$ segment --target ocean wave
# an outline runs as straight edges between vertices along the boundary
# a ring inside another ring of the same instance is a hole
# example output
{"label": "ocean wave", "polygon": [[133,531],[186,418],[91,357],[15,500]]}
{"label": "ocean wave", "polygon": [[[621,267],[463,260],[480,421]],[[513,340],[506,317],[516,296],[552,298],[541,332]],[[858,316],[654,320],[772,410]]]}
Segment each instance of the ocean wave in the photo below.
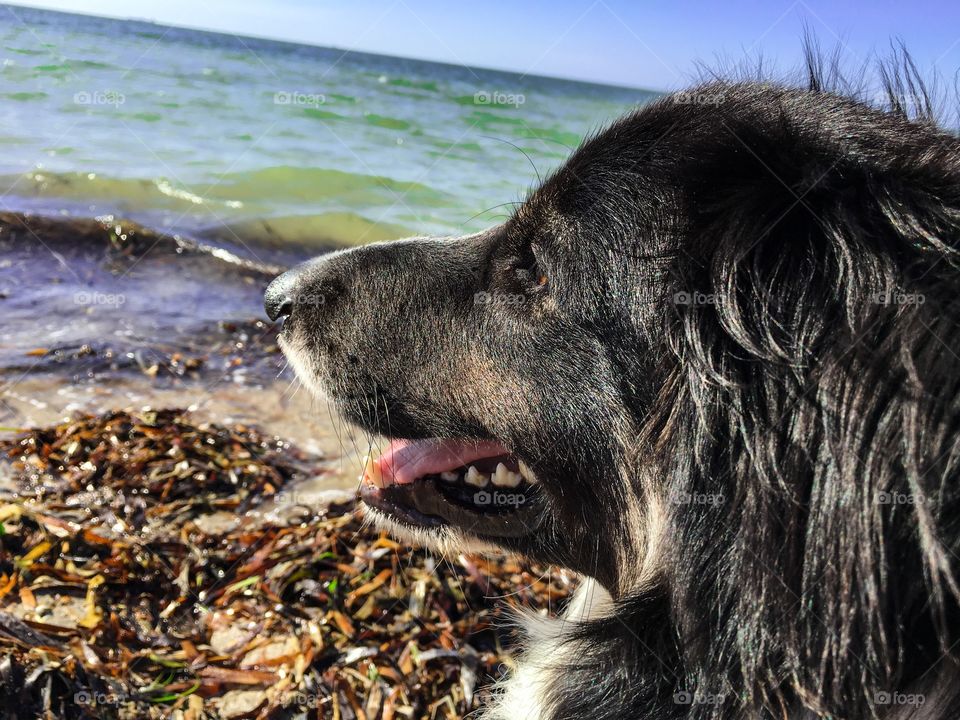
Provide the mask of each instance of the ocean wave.
{"label": "ocean wave", "polygon": [[197,206],[203,206],[239,209],[248,206],[259,212],[274,207],[285,207],[288,211],[292,204],[375,206],[394,203],[401,199],[411,205],[423,203],[429,206],[450,206],[454,200],[447,194],[421,183],[323,168],[300,167],[283,165],[263,168],[250,171],[218,174],[206,182],[180,183],[165,177],[149,179],[112,177],[93,172],[55,172],[36,170],[17,175],[0,176],[0,181],[15,196],[58,198],[92,201],[110,199],[124,206],[142,210],[165,209],[188,211]]}
{"label": "ocean wave", "polygon": [[2,209],[71,217],[112,214],[128,217],[160,232],[203,238],[214,238],[242,244],[277,246],[287,243],[309,249],[328,249],[409,236],[413,230],[394,219],[377,217],[384,206],[435,207],[449,204],[448,195],[422,184],[373,175],[362,175],[330,169],[277,166],[246,172],[223,174],[206,183],[182,184],[163,178],[150,179],[109,177],[96,173],[35,171],[0,177],[0,184],[11,189],[0,201]]}
{"label": "ocean wave", "polygon": [[352,212],[329,212],[312,215],[300,215],[266,218],[259,218],[211,226],[200,233],[201,237],[228,242],[239,237],[246,243],[261,247],[278,248],[291,247],[296,250],[321,251],[407,237],[413,234],[407,227],[390,223],[376,222]]}
{"label": "ocean wave", "polygon": [[331,198],[369,201],[384,200],[391,201],[399,195],[409,197],[412,201],[429,203],[435,205],[450,205],[453,199],[445,193],[422,183],[398,180],[378,175],[354,173],[328,168],[281,165],[243,172],[218,175],[216,186],[212,190],[214,196],[230,197],[241,200],[254,198],[279,200],[318,201]]}

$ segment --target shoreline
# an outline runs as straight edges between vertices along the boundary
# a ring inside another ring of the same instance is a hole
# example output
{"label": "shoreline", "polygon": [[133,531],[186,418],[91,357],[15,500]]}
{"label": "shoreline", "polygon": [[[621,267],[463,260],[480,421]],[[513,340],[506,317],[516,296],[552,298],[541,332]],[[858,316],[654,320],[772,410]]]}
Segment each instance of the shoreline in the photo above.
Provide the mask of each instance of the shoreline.
{"label": "shoreline", "polygon": [[229,260],[176,236],[159,234],[136,224],[112,219],[68,219],[0,213],[0,251],[7,260],[0,266],[0,308],[6,319],[0,331],[0,428],[22,428],[54,424],[78,412],[98,414],[117,409],[188,407],[199,420],[252,424],[326,457],[330,489],[354,488],[361,462],[372,440],[342,426],[325,405],[302,391],[276,345],[277,327],[262,316],[262,290],[280,267]]}

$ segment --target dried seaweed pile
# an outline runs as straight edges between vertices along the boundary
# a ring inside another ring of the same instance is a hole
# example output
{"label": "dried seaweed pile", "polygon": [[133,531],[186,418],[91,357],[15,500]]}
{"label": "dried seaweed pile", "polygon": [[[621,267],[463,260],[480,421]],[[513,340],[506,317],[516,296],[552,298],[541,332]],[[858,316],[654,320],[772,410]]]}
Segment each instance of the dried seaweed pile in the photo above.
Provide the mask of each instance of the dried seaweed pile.
{"label": "dried seaweed pile", "polygon": [[[317,460],[247,427],[195,426],[178,411],[88,417],[0,442],[0,452],[11,459],[16,489],[0,507],[0,706],[14,717],[185,718],[460,718],[477,705],[479,689],[502,671],[505,656],[504,604],[552,609],[570,591],[570,577],[511,562],[464,557],[443,560],[404,547],[363,525],[351,504],[324,509],[293,507],[283,520],[258,509],[283,497],[296,498],[295,484],[317,469]],[[224,530],[209,529],[203,517],[228,513],[237,520]]]}

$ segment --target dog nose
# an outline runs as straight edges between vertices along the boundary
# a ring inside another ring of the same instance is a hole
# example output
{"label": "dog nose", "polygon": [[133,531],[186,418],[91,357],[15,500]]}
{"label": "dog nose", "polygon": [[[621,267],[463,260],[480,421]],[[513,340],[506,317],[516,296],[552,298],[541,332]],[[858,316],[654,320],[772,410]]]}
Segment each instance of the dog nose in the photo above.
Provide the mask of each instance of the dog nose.
{"label": "dog nose", "polygon": [[290,315],[293,309],[294,301],[294,292],[299,274],[298,269],[293,269],[286,272],[275,278],[268,286],[264,295],[264,305],[266,313],[270,320],[274,321]]}

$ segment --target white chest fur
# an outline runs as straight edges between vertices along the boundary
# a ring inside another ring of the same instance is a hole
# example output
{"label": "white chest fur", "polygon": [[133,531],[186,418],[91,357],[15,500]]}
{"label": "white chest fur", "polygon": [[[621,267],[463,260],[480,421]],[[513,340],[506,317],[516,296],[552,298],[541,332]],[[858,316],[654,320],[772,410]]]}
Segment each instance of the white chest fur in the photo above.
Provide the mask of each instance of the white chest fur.
{"label": "white chest fur", "polygon": [[571,629],[579,622],[604,616],[612,610],[611,596],[596,581],[588,579],[579,587],[564,614],[560,618],[550,619],[527,613],[518,619],[526,638],[515,672],[495,688],[495,696],[491,704],[480,713],[478,720],[543,720],[547,694],[552,683],[562,682],[565,668],[579,652],[576,643],[569,640]]}

